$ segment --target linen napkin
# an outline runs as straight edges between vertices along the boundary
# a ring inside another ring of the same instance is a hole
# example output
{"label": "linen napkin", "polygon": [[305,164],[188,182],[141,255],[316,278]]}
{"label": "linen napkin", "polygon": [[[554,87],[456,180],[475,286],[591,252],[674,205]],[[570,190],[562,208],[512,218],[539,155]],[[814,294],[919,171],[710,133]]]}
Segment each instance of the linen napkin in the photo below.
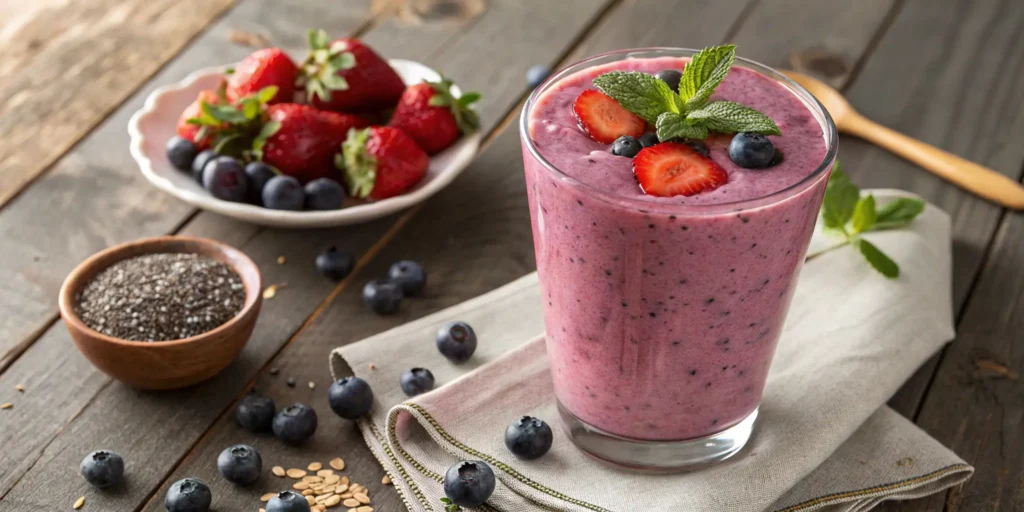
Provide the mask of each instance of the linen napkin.
{"label": "linen napkin", "polygon": [[[931,205],[906,229],[868,234],[868,238],[900,264],[902,273],[897,280],[886,279],[869,267],[858,252],[846,246],[830,251],[836,241],[816,232],[769,376],[755,432],[747,447],[733,458],[707,469],[674,475],[646,475],[619,470],[594,461],[575,448],[559,428],[544,348],[540,294],[535,273],[473,300],[333,352],[330,365],[335,376],[355,374],[369,381],[376,395],[371,416],[359,422],[366,442],[385,468],[410,511],[444,511],[442,482],[444,471],[458,460],[481,459],[491,464],[500,483],[483,511],[795,511],[799,510],[864,511],[887,499],[908,499],[934,493],[967,480],[974,469],[884,404],[903,382],[927,358],[952,337],[950,221],[947,215]],[[527,413],[547,420],[555,430],[555,443],[550,453],[535,461],[518,461],[503,447],[503,427]],[[440,324],[458,318],[473,325],[480,341],[475,357],[463,365],[451,365],[437,352],[432,339]],[[437,380],[436,390],[409,400],[397,386],[401,371],[414,366],[429,367]],[[872,191],[881,203],[903,192]]]}

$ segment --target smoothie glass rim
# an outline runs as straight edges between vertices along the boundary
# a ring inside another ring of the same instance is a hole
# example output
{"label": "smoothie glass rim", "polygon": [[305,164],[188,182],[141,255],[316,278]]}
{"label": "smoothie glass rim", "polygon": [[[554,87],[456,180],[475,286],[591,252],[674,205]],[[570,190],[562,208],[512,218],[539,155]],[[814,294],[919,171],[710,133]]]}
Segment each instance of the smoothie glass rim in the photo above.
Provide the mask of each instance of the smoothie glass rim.
{"label": "smoothie glass rim", "polygon": [[808,91],[772,67],[741,57],[736,56],[736,65],[750,69],[778,82],[797,96],[822,127],[826,151],[822,161],[815,170],[794,184],[759,197],[736,201],[708,204],[673,204],[621,196],[580,181],[564,173],[545,158],[537,149],[529,132],[529,122],[530,112],[540,96],[550,87],[566,77],[594,66],[630,58],[646,58],[669,57],[687,58],[701,50],[673,47],[647,47],[615,50],[591,56],[568,65],[550,76],[533,90],[521,111],[519,126],[521,141],[535,160],[543,165],[555,179],[583,191],[589,196],[599,199],[614,206],[632,209],[648,213],[683,214],[697,216],[741,212],[770,206],[786,200],[809,188],[827,173],[835,161],[838,149],[838,132],[831,116],[821,103]]}

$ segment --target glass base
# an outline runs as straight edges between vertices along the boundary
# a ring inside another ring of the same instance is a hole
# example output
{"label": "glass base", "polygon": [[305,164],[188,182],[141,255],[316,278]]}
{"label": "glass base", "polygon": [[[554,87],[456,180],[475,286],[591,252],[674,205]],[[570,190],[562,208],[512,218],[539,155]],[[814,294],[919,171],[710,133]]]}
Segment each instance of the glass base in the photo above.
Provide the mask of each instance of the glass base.
{"label": "glass base", "polygon": [[581,420],[571,413],[559,401],[558,406],[563,428],[574,444],[586,454],[606,463],[632,470],[648,472],[664,473],[694,470],[725,460],[740,451],[748,441],[751,436],[758,413],[756,409],[736,425],[717,433],[703,437],[677,441],[649,441],[627,438],[606,432]]}

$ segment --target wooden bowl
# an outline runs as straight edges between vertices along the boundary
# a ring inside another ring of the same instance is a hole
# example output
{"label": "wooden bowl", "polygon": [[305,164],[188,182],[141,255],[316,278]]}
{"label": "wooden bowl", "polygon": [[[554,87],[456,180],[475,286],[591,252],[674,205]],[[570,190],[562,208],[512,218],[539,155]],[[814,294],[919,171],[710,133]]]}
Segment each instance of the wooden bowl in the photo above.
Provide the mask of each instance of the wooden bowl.
{"label": "wooden bowl", "polygon": [[[208,239],[174,236],[164,236],[133,241],[104,250],[87,259],[71,272],[63,283],[59,296],[59,308],[61,316],[78,349],[94,366],[108,375],[130,386],[150,390],[176,389],[192,385],[210,378],[225,368],[240,352],[252,334],[262,302],[262,279],[257,266],[239,250]],[[78,294],[95,275],[118,261],[137,256],[155,253],[187,253],[203,255],[227,264],[240,276],[245,288],[245,302],[240,312],[225,324],[200,335],[172,341],[148,342],[124,340],[105,335],[90,328],[76,315],[75,308]]]}

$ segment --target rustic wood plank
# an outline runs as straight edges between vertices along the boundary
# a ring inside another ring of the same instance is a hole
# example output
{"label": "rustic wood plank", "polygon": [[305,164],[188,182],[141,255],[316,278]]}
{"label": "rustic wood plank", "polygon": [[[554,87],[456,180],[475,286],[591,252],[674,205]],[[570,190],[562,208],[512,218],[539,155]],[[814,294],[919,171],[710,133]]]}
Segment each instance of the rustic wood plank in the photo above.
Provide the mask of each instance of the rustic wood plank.
{"label": "rustic wood plank", "polygon": [[6,12],[7,16],[0,16],[0,43],[5,49],[5,60],[0,66],[0,164],[4,171],[4,179],[0,184],[0,207],[54,162],[100,122],[141,84],[184,47],[193,37],[230,6],[232,0],[101,0],[86,2],[42,2],[22,12]]}

